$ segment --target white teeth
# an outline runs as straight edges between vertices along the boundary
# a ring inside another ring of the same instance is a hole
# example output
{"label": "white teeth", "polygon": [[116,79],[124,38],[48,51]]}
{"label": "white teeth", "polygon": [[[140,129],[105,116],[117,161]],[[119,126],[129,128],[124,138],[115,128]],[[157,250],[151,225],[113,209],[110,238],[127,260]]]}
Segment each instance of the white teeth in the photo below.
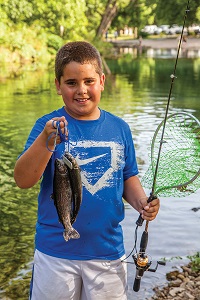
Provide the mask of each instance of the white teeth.
{"label": "white teeth", "polygon": [[85,102],[89,99],[75,99],[79,102]]}

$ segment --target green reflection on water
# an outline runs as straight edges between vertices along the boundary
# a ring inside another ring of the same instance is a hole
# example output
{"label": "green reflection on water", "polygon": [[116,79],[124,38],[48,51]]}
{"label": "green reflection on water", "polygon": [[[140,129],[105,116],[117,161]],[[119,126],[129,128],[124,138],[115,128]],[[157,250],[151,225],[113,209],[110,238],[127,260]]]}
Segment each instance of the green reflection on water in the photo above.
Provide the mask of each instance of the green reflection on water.
{"label": "green reflection on water", "polygon": [[[13,178],[13,170],[16,159],[22,150],[31,128],[37,118],[63,105],[61,98],[55,92],[53,70],[48,71],[24,72],[20,77],[1,82],[0,89],[0,101],[1,105],[0,116],[0,216],[1,223],[0,232],[0,297],[6,296],[10,299],[27,299],[31,274],[31,265],[34,249],[34,239],[37,205],[37,196],[39,185],[27,190],[21,190],[16,187]],[[125,118],[128,116],[134,135],[142,134],[143,127],[139,128],[150,114],[153,120],[162,117],[165,110],[170,84],[170,75],[173,71],[174,59],[160,59],[146,58],[134,59],[128,57],[114,61],[107,61],[113,74],[107,77],[105,90],[102,95],[100,107]],[[171,102],[171,109],[178,110],[190,109],[199,119],[200,115],[199,97],[200,59],[181,59],[178,66],[176,79]],[[138,162],[144,163],[138,152]],[[137,118],[144,120],[138,126]]]}

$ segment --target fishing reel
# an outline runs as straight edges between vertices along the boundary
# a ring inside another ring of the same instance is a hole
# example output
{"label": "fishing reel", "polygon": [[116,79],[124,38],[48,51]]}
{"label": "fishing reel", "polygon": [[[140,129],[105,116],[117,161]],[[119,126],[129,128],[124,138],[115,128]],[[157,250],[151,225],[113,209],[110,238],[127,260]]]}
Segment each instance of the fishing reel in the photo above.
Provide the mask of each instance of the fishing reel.
{"label": "fishing reel", "polygon": [[134,282],[133,286],[133,290],[136,292],[138,292],[140,288],[140,285],[141,279],[145,271],[156,272],[158,265],[165,265],[167,264],[163,261],[157,261],[156,267],[154,268],[150,268],[152,261],[148,256],[148,255],[143,252],[140,252],[133,255],[132,256],[133,259],[136,267],[136,273]]}
{"label": "fishing reel", "polygon": [[136,266],[136,271],[135,280],[133,286],[133,290],[136,292],[138,292],[140,288],[140,285],[141,279],[145,271],[149,270],[149,268],[151,265],[152,261],[149,261],[149,259],[147,255],[143,252],[139,252],[137,255],[137,253],[133,255],[132,255],[134,262]]}
{"label": "fishing reel", "polygon": [[156,267],[154,268],[150,268],[152,262],[149,258],[147,254],[145,253],[148,241],[148,230],[144,231],[141,238],[140,247],[140,252],[133,255],[132,255],[134,262],[136,266],[136,271],[135,280],[133,286],[133,290],[136,292],[138,292],[140,288],[140,285],[141,279],[145,271],[156,272],[158,265],[163,265],[167,264],[163,261],[157,261]]}
{"label": "fishing reel", "polygon": [[133,286],[133,290],[136,292],[138,292],[140,288],[140,284],[142,276],[143,276],[144,272],[148,270],[152,262],[153,261],[149,261],[148,257],[145,253],[141,252],[137,253],[133,255],[132,255],[134,262],[136,266],[136,271],[135,280]]}

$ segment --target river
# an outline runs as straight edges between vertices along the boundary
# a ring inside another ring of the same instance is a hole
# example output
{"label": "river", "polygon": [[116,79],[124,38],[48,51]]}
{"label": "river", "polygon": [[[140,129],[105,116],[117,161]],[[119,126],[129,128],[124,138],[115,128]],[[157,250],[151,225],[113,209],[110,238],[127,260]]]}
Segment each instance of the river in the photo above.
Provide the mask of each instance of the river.
{"label": "river", "polygon": [[[0,101],[1,105],[0,116],[0,148],[1,152],[0,161],[0,218],[1,222],[0,249],[0,299],[27,300],[34,247],[33,243],[37,208],[37,198],[38,186],[28,190],[21,190],[16,187],[13,178],[13,169],[17,157],[22,150],[28,134],[37,118],[62,105],[62,100],[56,93],[54,86],[54,76],[52,68],[36,70],[30,69],[30,71],[22,72],[20,76],[9,79],[1,79],[0,92]],[[107,76],[105,90],[102,96],[100,107],[109,111],[121,117],[129,123],[132,133],[136,148],[137,159],[141,178],[149,164],[149,150],[152,137],[158,125],[164,117],[171,81],[170,77],[174,68],[175,59],[171,52],[165,55],[156,51],[156,55],[149,55],[140,54],[136,56],[133,52],[129,51],[119,59],[107,61],[113,75]],[[153,293],[152,288],[156,285],[161,286],[166,283],[165,274],[175,266],[178,267],[188,261],[188,256],[200,250],[200,210],[195,211],[194,208],[200,207],[200,190],[193,194],[184,198],[166,197],[160,197],[161,203],[160,211],[156,219],[149,224],[149,240],[147,250],[149,256],[152,261],[152,269],[156,266],[157,260],[166,260],[166,266],[159,266],[155,273],[145,272],[141,282],[141,287],[138,293],[131,291],[135,275],[135,267],[131,256],[127,259],[128,265],[128,300],[137,299],[148,299]],[[180,112],[189,112],[200,120],[200,107],[199,103],[200,57],[187,58],[183,56],[179,59],[176,76],[170,103],[169,113]],[[127,257],[129,255],[134,245],[135,222],[138,217],[138,213],[125,203],[126,217],[122,223]],[[144,228],[138,228],[138,248],[141,234]]]}

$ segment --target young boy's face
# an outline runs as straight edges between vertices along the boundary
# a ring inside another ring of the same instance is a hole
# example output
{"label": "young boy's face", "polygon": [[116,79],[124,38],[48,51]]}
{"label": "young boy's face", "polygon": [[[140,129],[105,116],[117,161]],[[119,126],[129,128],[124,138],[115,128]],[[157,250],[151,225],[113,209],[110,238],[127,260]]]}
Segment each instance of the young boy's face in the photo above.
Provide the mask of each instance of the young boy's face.
{"label": "young boy's face", "polygon": [[100,112],[98,106],[101,97],[101,93],[104,89],[105,75],[102,73],[101,78],[97,72],[96,74],[95,68],[92,64],[86,63],[87,64],[82,64],[75,62],[71,62],[65,66],[62,76],[59,83],[56,78],[55,82],[58,94],[62,95],[63,100],[65,104],[65,108],[68,113],[73,117],[77,119],[87,120],[87,119],[91,120],[98,119],[100,115]]}

